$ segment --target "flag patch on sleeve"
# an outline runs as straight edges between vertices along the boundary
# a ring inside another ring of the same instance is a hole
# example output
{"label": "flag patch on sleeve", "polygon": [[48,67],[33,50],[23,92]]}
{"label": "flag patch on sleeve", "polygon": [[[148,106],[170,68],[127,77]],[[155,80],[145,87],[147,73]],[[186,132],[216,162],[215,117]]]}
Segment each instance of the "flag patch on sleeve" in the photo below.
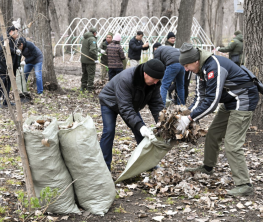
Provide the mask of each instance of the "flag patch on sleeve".
{"label": "flag patch on sleeve", "polygon": [[209,72],[207,76],[208,76],[208,79],[214,78],[214,72],[212,71],[210,72]]}

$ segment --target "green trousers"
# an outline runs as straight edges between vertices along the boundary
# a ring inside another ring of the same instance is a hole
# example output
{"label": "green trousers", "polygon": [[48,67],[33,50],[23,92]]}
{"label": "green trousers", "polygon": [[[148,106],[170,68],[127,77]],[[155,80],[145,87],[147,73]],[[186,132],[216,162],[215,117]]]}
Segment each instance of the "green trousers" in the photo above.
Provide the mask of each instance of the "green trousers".
{"label": "green trousers", "polygon": [[96,66],[96,64],[88,64],[82,63],[82,73],[81,84],[81,88],[84,89],[93,90],[94,88],[94,81]]}
{"label": "green trousers", "polygon": [[220,147],[223,137],[224,139],[226,156],[232,172],[233,179],[236,185],[250,183],[250,180],[243,149],[242,148],[246,137],[246,133],[251,121],[253,113],[252,111],[239,111],[235,110],[227,111],[223,104],[222,104],[211,125],[206,136],[204,155],[204,164],[211,167],[215,167],[218,157]]}

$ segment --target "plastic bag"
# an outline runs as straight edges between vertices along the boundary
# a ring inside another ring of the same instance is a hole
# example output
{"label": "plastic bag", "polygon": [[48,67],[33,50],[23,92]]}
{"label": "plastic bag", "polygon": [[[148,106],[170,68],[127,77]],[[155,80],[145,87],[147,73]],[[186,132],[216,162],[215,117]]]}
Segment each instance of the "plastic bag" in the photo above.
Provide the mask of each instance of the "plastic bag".
{"label": "plastic bag", "polygon": [[[56,202],[50,205],[47,210],[49,212],[61,214],[76,213],[80,213],[79,209],[75,203],[74,196],[73,186],[72,185],[68,187],[68,185],[72,183],[72,179],[65,165],[59,148],[58,131],[58,123],[56,118],[52,118],[51,122],[43,131],[39,130],[33,130],[30,123],[40,120],[47,119],[47,117],[34,117],[32,116],[27,119],[23,125],[23,128],[25,140],[25,144],[29,160],[36,196],[40,198],[40,192],[43,188],[48,187],[52,189],[57,188],[59,193],[62,194],[56,201]],[[45,139],[46,143],[46,147],[42,143],[42,139]],[[64,193],[64,191],[67,187],[67,189]]]}
{"label": "plastic bag", "polygon": [[161,138],[155,138],[151,140],[149,140],[146,136],[137,147],[136,147],[131,156],[124,171],[119,177],[116,181],[115,183],[122,181],[135,176],[156,166],[160,161],[172,147],[169,143],[164,142]]}
{"label": "plastic bag", "polygon": [[92,119],[90,116],[84,118],[80,113],[74,114],[74,122],[72,114],[65,122],[60,122],[59,125],[60,129],[59,134],[60,146],[63,157],[73,179],[78,179],[74,184],[74,187],[78,202],[80,206],[94,214],[103,215],[108,212],[111,205],[115,198],[115,186],[110,173],[104,160],[103,156],[97,137],[96,129]]}

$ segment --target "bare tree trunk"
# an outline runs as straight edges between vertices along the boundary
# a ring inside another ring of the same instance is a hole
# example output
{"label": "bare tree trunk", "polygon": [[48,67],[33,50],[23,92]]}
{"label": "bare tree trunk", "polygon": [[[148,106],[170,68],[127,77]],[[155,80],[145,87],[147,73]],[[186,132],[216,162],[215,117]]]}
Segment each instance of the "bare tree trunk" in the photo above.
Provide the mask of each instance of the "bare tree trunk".
{"label": "bare tree trunk", "polygon": [[214,41],[215,46],[220,46],[224,45],[222,43],[223,26],[224,12],[223,0],[219,0],[218,2],[217,13],[217,17],[215,19],[216,23],[215,21],[215,43]]}
{"label": "bare tree trunk", "polygon": [[[16,83],[15,77],[13,71],[13,67],[11,53],[9,46],[9,41],[7,37],[5,25],[3,15],[1,9],[0,10],[0,25],[4,40],[5,40],[6,45],[5,49],[2,45],[6,59],[6,63],[8,71],[8,75],[10,79],[12,88],[14,93],[15,101],[16,102],[17,116],[16,118],[17,119],[13,119],[16,126],[17,131],[18,147],[21,158],[26,185],[27,192],[30,200],[31,197],[35,197],[35,194],[33,182],[30,168],[24,141],[24,136],[22,126],[23,121],[22,112],[22,108],[18,90]],[[7,93],[4,87],[3,87],[6,99],[7,100],[9,109],[12,116],[14,118],[14,113],[11,107],[11,105],[8,99]],[[2,80],[1,83],[3,83]]]}
{"label": "bare tree trunk", "polygon": [[177,30],[176,39],[176,43],[175,47],[178,48],[180,48],[183,43],[186,42],[190,42],[191,32],[192,23],[195,6],[195,0],[185,0],[180,2],[179,13]]}
{"label": "bare tree trunk", "polygon": [[239,28],[239,29],[242,33],[243,34],[245,33],[243,32],[244,30],[243,26],[244,27],[243,21],[244,15],[243,13],[238,13]]}
{"label": "bare tree trunk", "polygon": [[[262,51],[263,45],[262,36],[263,30],[263,26],[261,25],[263,21],[263,7],[262,0],[254,0],[252,1],[248,0],[244,0],[244,31],[247,35],[244,35],[244,44],[246,59],[246,65],[263,83],[263,65],[262,61],[263,55],[263,49]],[[263,129],[263,97],[260,93],[260,99],[256,109],[253,116],[252,123],[253,125],[258,127],[259,129]]]}
{"label": "bare tree trunk", "polygon": [[[54,0],[49,0],[49,10],[51,18],[52,31],[53,30],[55,34],[55,43],[57,43],[59,41],[60,37],[60,28],[58,20],[58,18],[54,2]],[[62,55],[62,51],[60,47],[58,48],[57,46],[56,55],[56,56],[60,56]]]}
{"label": "bare tree trunk", "polygon": [[202,27],[205,32],[206,29],[206,10],[207,0],[202,0],[200,14],[200,26]]}
{"label": "bare tree trunk", "polygon": [[238,13],[235,13],[234,22],[235,32],[238,28],[237,29],[238,18]]}
{"label": "bare tree trunk", "polygon": [[206,12],[207,17],[208,27],[211,41],[213,42],[214,38],[213,31],[213,21],[212,23],[213,19],[212,21],[213,15],[213,2],[212,0],[208,0],[207,5],[207,14]]}
{"label": "bare tree trunk", "polygon": [[126,13],[129,0],[122,0],[121,4],[120,17],[125,17]]}
{"label": "bare tree trunk", "polygon": [[7,27],[12,26],[13,16],[13,0],[0,0],[0,8],[3,13],[4,19],[5,24]]}
{"label": "bare tree trunk", "polygon": [[[34,11],[36,10],[34,10],[36,6],[36,1],[23,0],[23,2],[26,18],[26,24],[30,24],[29,23],[34,21],[34,16],[35,18]],[[34,36],[34,30],[31,28],[29,28],[28,33],[29,36],[32,37]]]}

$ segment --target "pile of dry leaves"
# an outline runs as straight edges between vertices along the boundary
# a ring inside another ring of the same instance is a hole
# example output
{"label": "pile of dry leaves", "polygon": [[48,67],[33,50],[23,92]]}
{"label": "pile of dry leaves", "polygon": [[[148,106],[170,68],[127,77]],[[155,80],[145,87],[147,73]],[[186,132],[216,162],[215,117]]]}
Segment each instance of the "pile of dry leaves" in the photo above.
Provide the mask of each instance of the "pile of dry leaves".
{"label": "pile of dry leaves", "polygon": [[182,116],[186,116],[190,114],[190,110],[185,106],[181,105],[172,105],[160,112],[159,117],[159,121],[156,126],[156,129],[154,130],[154,134],[159,137],[161,137],[167,141],[170,140],[177,140],[189,142],[196,143],[197,139],[207,134],[207,130],[201,128],[198,122],[191,122],[187,130],[182,134],[182,132],[181,131],[176,129],[178,125],[178,121],[181,117]]}

